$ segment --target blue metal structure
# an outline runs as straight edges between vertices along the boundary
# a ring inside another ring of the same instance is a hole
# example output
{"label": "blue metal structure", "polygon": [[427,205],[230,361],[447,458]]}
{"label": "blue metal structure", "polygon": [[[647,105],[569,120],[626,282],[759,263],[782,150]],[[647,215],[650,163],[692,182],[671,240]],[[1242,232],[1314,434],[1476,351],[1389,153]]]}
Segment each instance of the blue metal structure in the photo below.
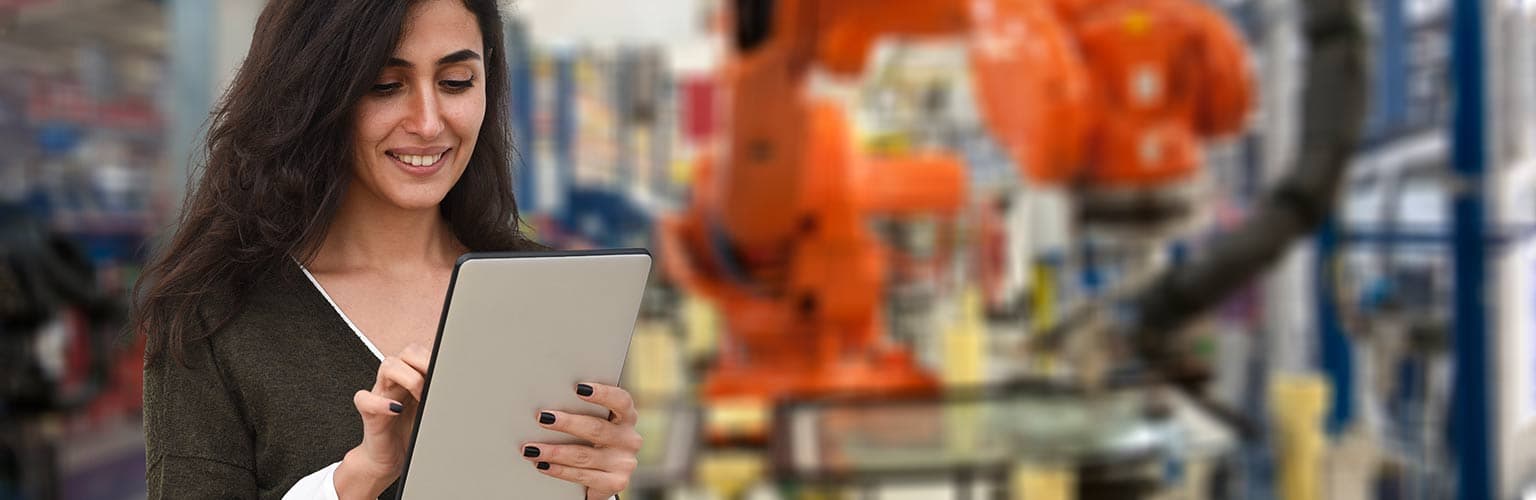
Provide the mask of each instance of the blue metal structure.
{"label": "blue metal structure", "polygon": [[553,139],[556,185],[555,192],[539,195],[555,197],[559,200],[554,210],[558,212],[564,209],[568,190],[575,185],[576,155],[575,146],[578,129],[576,99],[576,56],[571,53],[562,53],[555,56],[554,63],[555,88],[554,105],[554,124]]}
{"label": "blue metal structure", "polygon": [[1376,30],[1378,39],[1375,45],[1375,73],[1373,77],[1371,113],[1367,122],[1367,137],[1374,138],[1390,134],[1396,129],[1406,125],[1408,118],[1409,32],[1405,6],[1403,0],[1374,0],[1373,5],[1378,23]]}
{"label": "blue metal structure", "polygon": [[1487,303],[1488,282],[1485,199],[1485,175],[1489,160],[1489,146],[1486,132],[1487,108],[1483,6],[1481,0],[1456,0],[1453,5],[1452,34],[1452,165],[1457,181],[1452,198],[1454,279],[1453,309],[1455,373],[1452,417],[1453,453],[1458,465],[1457,495],[1461,500],[1484,500],[1496,498],[1497,472],[1493,459],[1498,456],[1494,437],[1497,430],[1494,412],[1496,378],[1487,318],[1490,313]]}
{"label": "blue metal structure", "polygon": [[507,57],[511,95],[511,115],[514,134],[514,183],[515,195],[521,207],[536,208],[534,190],[537,185],[537,156],[534,151],[535,125],[535,91],[534,66],[536,62],[530,46],[528,30],[521,20],[514,18],[508,21],[506,32]]}
{"label": "blue metal structure", "polygon": [[1316,311],[1315,321],[1318,333],[1319,365],[1333,387],[1331,408],[1326,421],[1326,428],[1330,436],[1339,436],[1354,419],[1356,398],[1354,378],[1355,370],[1354,356],[1351,343],[1343,327],[1337,305],[1334,299],[1333,283],[1335,279],[1331,267],[1334,260],[1331,256],[1338,251],[1340,233],[1338,220],[1328,220],[1318,232],[1315,241],[1316,254],[1314,276],[1317,291],[1313,298]]}

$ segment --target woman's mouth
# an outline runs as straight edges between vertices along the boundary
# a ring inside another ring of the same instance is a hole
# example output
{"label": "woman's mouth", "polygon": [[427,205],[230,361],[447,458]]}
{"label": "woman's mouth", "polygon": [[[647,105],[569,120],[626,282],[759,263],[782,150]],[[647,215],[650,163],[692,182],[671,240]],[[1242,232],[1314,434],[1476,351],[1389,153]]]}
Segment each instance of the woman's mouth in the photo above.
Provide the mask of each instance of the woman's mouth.
{"label": "woman's mouth", "polygon": [[386,152],[387,156],[394,160],[398,166],[410,173],[417,175],[428,175],[437,172],[450,149],[431,154],[409,154],[393,152]]}

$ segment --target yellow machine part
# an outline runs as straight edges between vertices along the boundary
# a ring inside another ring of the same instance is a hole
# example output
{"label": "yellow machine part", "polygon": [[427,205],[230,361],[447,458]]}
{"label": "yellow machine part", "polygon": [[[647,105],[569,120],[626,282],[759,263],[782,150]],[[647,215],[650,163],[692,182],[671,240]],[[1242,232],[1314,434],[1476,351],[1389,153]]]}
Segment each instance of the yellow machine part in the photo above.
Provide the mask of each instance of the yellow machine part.
{"label": "yellow machine part", "polygon": [[1327,444],[1322,420],[1331,400],[1331,386],[1324,378],[1311,374],[1278,375],[1273,381],[1270,390],[1270,402],[1279,436],[1279,480],[1277,484],[1277,497],[1283,500],[1319,500],[1322,493],[1322,466]]}
{"label": "yellow machine part", "polygon": [[704,488],[709,491],[713,498],[726,499],[742,498],[747,491],[764,479],[765,471],[764,459],[758,452],[721,450],[708,452],[701,456],[696,466],[697,479]]}
{"label": "yellow machine part", "polygon": [[1069,467],[1044,464],[1021,463],[1015,466],[1011,475],[1010,485],[1014,500],[1075,500],[1076,477],[1074,471]]}

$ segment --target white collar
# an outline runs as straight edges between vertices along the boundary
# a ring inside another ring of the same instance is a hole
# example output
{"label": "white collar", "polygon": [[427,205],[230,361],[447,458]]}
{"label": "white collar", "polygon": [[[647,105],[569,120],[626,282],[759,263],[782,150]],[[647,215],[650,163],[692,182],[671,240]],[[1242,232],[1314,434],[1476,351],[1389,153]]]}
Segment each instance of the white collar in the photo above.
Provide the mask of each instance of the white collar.
{"label": "white collar", "polygon": [[374,344],[368,339],[345,313],[339,307],[331,297],[311,273],[300,263],[299,268],[326,300],[357,337],[375,357],[382,361],[384,357]]}

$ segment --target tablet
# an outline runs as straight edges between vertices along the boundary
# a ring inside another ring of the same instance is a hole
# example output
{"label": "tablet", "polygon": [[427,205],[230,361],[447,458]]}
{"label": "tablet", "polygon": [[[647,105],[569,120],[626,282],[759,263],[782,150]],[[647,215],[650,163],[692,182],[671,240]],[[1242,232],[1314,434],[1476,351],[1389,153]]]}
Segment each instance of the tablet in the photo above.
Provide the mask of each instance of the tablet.
{"label": "tablet", "polygon": [[608,410],[577,398],[575,384],[585,381],[617,385],[651,267],[651,255],[642,249],[592,251],[467,254],[458,260],[447,296],[401,481],[400,499],[493,498],[584,499],[582,486],[545,476],[522,457],[522,442],[574,443],[574,437],[540,428],[536,421],[540,410],[551,409],[607,418]]}

